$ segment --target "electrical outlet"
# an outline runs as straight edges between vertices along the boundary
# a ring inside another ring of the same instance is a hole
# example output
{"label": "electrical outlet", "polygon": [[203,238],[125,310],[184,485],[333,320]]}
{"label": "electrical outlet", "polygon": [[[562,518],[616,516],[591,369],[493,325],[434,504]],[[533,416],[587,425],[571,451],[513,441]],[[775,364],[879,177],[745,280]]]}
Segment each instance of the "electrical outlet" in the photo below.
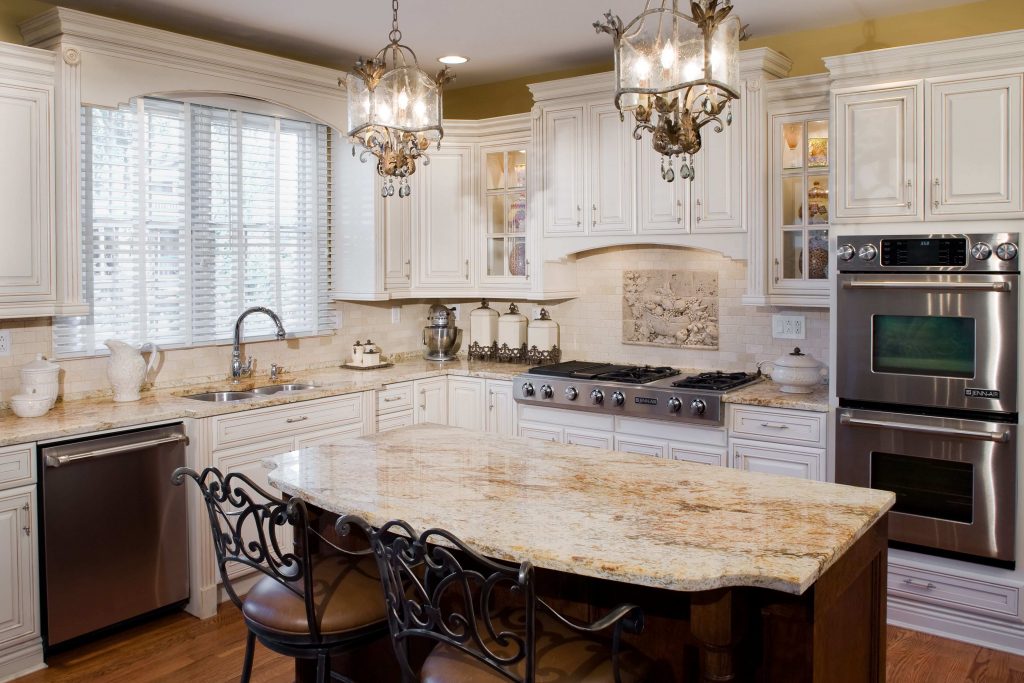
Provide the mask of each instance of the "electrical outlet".
{"label": "electrical outlet", "polygon": [[335,319],[335,328],[339,330],[343,328],[343,315],[341,310],[336,310],[334,315]]}
{"label": "electrical outlet", "polygon": [[454,311],[456,321],[461,321],[461,304],[455,304],[451,306],[450,305],[450,309]]}
{"label": "electrical outlet", "polygon": [[10,356],[12,343],[11,338],[11,332],[8,330],[0,330],[0,357]]}
{"label": "electrical outlet", "polygon": [[391,320],[392,324],[399,324],[401,321],[401,307],[396,305],[391,308]]}
{"label": "electrical outlet", "polygon": [[773,338],[778,339],[806,339],[806,319],[804,315],[788,314],[776,314],[772,316],[772,322]]}

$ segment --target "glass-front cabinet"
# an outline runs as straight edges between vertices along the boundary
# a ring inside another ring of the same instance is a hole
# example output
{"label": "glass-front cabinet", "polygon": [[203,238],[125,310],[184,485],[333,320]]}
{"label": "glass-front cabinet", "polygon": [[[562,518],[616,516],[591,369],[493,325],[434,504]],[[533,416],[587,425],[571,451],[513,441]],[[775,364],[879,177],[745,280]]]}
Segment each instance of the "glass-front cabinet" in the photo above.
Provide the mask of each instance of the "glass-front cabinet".
{"label": "glass-front cabinet", "polygon": [[527,238],[527,147],[525,141],[498,145],[481,146],[481,156],[483,215],[481,238],[483,242],[482,279],[484,283],[523,287],[528,282],[530,265]]}
{"label": "glass-front cabinet", "polygon": [[827,295],[828,266],[829,194],[829,115],[827,110],[771,116],[771,153],[770,157],[772,186],[770,195],[769,230],[772,264],[770,292],[777,295]]}

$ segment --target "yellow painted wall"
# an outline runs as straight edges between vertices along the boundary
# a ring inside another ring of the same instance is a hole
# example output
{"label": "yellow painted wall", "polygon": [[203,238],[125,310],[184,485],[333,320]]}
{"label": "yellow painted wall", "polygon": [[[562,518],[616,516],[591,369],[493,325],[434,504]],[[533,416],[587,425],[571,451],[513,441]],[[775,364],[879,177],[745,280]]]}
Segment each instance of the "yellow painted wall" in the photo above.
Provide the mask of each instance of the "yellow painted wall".
{"label": "yellow painted wall", "polygon": [[18,23],[39,14],[52,7],[52,5],[38,0],[0,0],[0,42],[23,44],[23,40],[18,27]]}
{"label": "yellow painted wall", "polygon": [[[1024,0],[983,0],[977,2],[928,11],[881,18],[864,22],[821,29],[758,37],[756,25],[751,27],[754,37],[742,44],[744,49],[769,47],[785,54],[793,60],[792,76],[825,72],[822,57],[1024,28]],[[530,77],[448,91],[445,97],[445,116],[451,118],[475,119],[528,111],[533,103],[526,84],[610,70],[612,66],[609,45],[609,61],[570,73],[563,72],[535,75]]]}

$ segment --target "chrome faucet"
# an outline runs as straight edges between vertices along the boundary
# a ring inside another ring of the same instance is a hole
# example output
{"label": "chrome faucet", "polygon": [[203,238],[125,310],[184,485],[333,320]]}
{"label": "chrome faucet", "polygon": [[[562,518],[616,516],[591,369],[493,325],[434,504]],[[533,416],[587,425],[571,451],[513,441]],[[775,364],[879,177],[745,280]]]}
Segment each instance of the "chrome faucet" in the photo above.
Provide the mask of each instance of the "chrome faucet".
{"label": "chrome faucet", "polygon": [[231,369],[232,382],[238,383],[240,378],[251,376],[253,369],[253,363],[254,359],[250,357],[245,364],[242,363],[240,348],[242,323],[247,316],[254,313],[262,313],[270,317],[277,327],[276,337],[279,341],[285,339],[286,333],[281,320],[275,312],[268,308],[260,306],[248,308],[240,314],[235,323],[233,345]]}

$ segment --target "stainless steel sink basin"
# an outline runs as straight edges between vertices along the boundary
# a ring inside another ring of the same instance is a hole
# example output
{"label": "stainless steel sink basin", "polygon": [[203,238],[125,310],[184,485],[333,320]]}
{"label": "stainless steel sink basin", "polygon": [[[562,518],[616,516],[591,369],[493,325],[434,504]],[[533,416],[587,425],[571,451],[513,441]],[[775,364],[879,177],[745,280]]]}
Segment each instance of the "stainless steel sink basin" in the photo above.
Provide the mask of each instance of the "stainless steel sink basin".
{"label": "stainless steel sink basin", "polygon": [[265,386],[253,389],[251,393],[258,395],[271,395],[279,393],[294,392],[307,390],[315,388],[315,385],[302,383],[292,383],[290,384],[282,384]]}
{"label": "stainless steel sink basin", "polygon": [[258,395],[252,392],[240,391],[223,391],[221,392],[210,392],[184,396],[186,398],[202,401],[213,402],[232,402],[254,398]]}

